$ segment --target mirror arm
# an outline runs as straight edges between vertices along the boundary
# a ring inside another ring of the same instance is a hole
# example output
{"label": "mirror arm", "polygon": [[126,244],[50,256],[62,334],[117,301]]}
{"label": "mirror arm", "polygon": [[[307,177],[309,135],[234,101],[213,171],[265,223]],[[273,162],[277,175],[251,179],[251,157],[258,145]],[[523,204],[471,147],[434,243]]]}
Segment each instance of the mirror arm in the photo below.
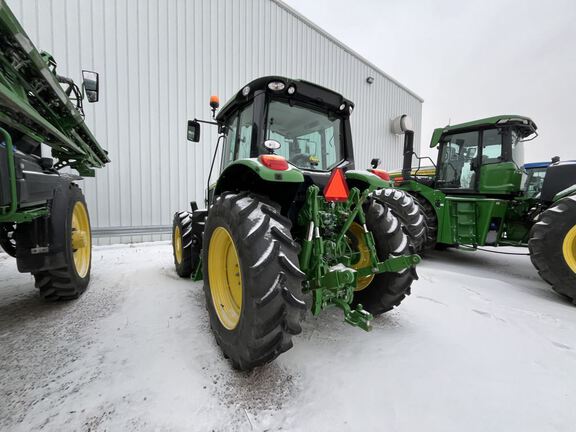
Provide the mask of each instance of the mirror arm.
{"label": "mirror arm", "polygon": [[195,118],[194,121],[201,123],[209,124],[214,125],[220,125],[220,123],[218,122],[208,121],[204,120],[200,120]]}

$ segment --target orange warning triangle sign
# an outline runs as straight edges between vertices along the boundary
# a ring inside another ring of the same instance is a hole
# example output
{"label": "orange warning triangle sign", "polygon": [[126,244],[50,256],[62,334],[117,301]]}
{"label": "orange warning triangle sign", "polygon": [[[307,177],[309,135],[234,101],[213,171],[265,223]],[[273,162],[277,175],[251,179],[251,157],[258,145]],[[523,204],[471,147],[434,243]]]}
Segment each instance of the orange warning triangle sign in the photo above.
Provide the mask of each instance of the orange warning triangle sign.
{"label": "orange warning triangle sign", "polygon": [[332,174],[323,192],[324,197],[326,201],[330,201],[337,202],[346,201],[349,195],[349,191],[344,174],[341,168],[337,168],[332,171]]}

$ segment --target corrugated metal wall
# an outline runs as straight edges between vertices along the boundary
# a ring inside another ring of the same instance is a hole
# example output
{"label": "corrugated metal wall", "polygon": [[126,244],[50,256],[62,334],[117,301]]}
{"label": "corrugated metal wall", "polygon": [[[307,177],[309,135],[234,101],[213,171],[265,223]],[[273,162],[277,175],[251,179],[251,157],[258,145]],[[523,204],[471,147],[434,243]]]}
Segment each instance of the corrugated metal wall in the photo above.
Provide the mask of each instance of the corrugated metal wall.
{"label": "corrugated metal wall", "polygon": [[[357,104],[352,120],[357,168],[367,167],[372,157],[381,157],[384,167],[395,168],[401,165],[402,138],[390,134],[390,120],[399,115],[408,114],[414,118],[417,147],[420,140],[421,100],[279,1],[268,0],[8,0],[9,4],[38,48],[51,52],[59,62],[59,72],[79,81],[81,69],[95,70],[101,74],[101,101],[86,108],[87,122],[112,159],[109,167],[98,171],[96,179],[86,179],[84,187],[94,227],[169,225],[174,211],[186,208],[190,200],[202,201],[216,135],[204,127],[202,144],[193,144],[186,141],[186,120],[195,117],[209,117],[208,99],[211,94],[218,94],[223,103],[250,80],[262,75],[275,74],[309,80],[338,91]],[[124,237],[122,241],[155,240],[160,236]],[[366,81],[368,75],[376,79],[371,86]],[[106,241],[117,242],[121,238],[112,238]]]}

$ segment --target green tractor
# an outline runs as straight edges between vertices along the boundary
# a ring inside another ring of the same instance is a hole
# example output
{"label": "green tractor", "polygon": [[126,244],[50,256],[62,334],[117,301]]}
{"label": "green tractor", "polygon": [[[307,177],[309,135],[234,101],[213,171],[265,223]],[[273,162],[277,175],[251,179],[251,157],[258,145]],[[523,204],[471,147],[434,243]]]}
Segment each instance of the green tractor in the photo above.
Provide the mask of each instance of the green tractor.
{"label": "green tractor", "polygon": [[292,347],[292,335],[299,335],[306,308],[315,315],[334,305],[343,311],[345,322],[369,331],[371,318],[400,305],[417,276],[414,267],[421,259],[411,252],[411,241],[403,226],[386,203],[385,195],[398,195],[397,201],[407,197],[407,203],[399,213],[407,217],[420,211],[413,200],[373,173],[355,170],[351,130],[349,119],[355,105],[337,93],[306,81],[271,76],[256,79],[245,86],[215,115],[218,104],[217,98],[210,99],[214,121],[188,121],[188,140],[199,142],[201,122],[210,123],[218,128],[219,135],[212,167],[221,146],[220,174],[216,183],[207,187],[206,209],[200,210],[194,201],[190,211],[179,211],[173,217],[173,252],[176,271],[181,277],[204,281],[204,290],[213,333],[224,354],[236,369],[248,370],[270,361]]}
{"label": "green tractor", "polygon": [[523,167],[524,144],[537,136],[536,125],[530,118],[516,115],[502,115],[461,124],[435,129],[430,144],[432,148],[437,147],[439,152],[434,176],[419,176],[417,168],[414,175],[411,167],[413,156],[413,132],[404,129],[404,164],[401,176],[394,179],[396,187],[411,194],[420,204],[425,213],[428,232],[426,248],[460,246],[475,249],[481,246],[527,246],[533,263],[541,276],[557,292],[576,302],[576,162],[554,160],[547,167],[536,194],[527,179],[529,175]]}
{"label": "green tractor", "polygon": [[[102,167],[109,162],[106,151],[102,149],[84,122],[83,101],[85,95],[90,103],[98,100],[98,74],[84,70],[84,82],[81,90],[71,79],[58,75],[56,62],[52,56],[36,49],[4,1],[0,0],[0,247],[8,254],[16,258],[19,272],[32,273],[41,296],[48,300],[63,300],[76,298],[84,292],[89,283],[91,266],[91,233],[89,216],[83,193],[75,182],[83,178],[68,170],[73,169],[83,176],[94,176],[94,169]],[[49,155],[43,153],[42,143],[52,148]]]}

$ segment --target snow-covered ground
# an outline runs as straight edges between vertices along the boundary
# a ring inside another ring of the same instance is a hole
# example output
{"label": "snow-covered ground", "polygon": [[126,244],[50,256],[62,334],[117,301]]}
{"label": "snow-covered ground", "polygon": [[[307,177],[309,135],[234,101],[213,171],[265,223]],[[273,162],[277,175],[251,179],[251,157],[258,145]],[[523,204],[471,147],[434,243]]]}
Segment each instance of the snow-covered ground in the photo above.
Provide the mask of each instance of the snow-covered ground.
{"label": "snow-covered ground", "polygon": [[168,243],[99,247],[94,250],[93,277],[90,289],[79,301],[51,304],[38,299],[30,276],[17,273],[14,261],[0,254],[0,431],[70,430],[113,431],[202,431],[219,430],[354,431],[576,431],[576,308],[553,293],[538,277],[527,257],[453,251],[437,253],[419,265],[420,280],[413,285],[413,294],[395,311],[376,319],[371,334],[346,325],[337,309],[306,321],[303,333],[294,339],[295,347],[269,365],[247,374],[233,371],[216,346],[209,330],[201,284],[179,279],[173,271],[170,247]]}

